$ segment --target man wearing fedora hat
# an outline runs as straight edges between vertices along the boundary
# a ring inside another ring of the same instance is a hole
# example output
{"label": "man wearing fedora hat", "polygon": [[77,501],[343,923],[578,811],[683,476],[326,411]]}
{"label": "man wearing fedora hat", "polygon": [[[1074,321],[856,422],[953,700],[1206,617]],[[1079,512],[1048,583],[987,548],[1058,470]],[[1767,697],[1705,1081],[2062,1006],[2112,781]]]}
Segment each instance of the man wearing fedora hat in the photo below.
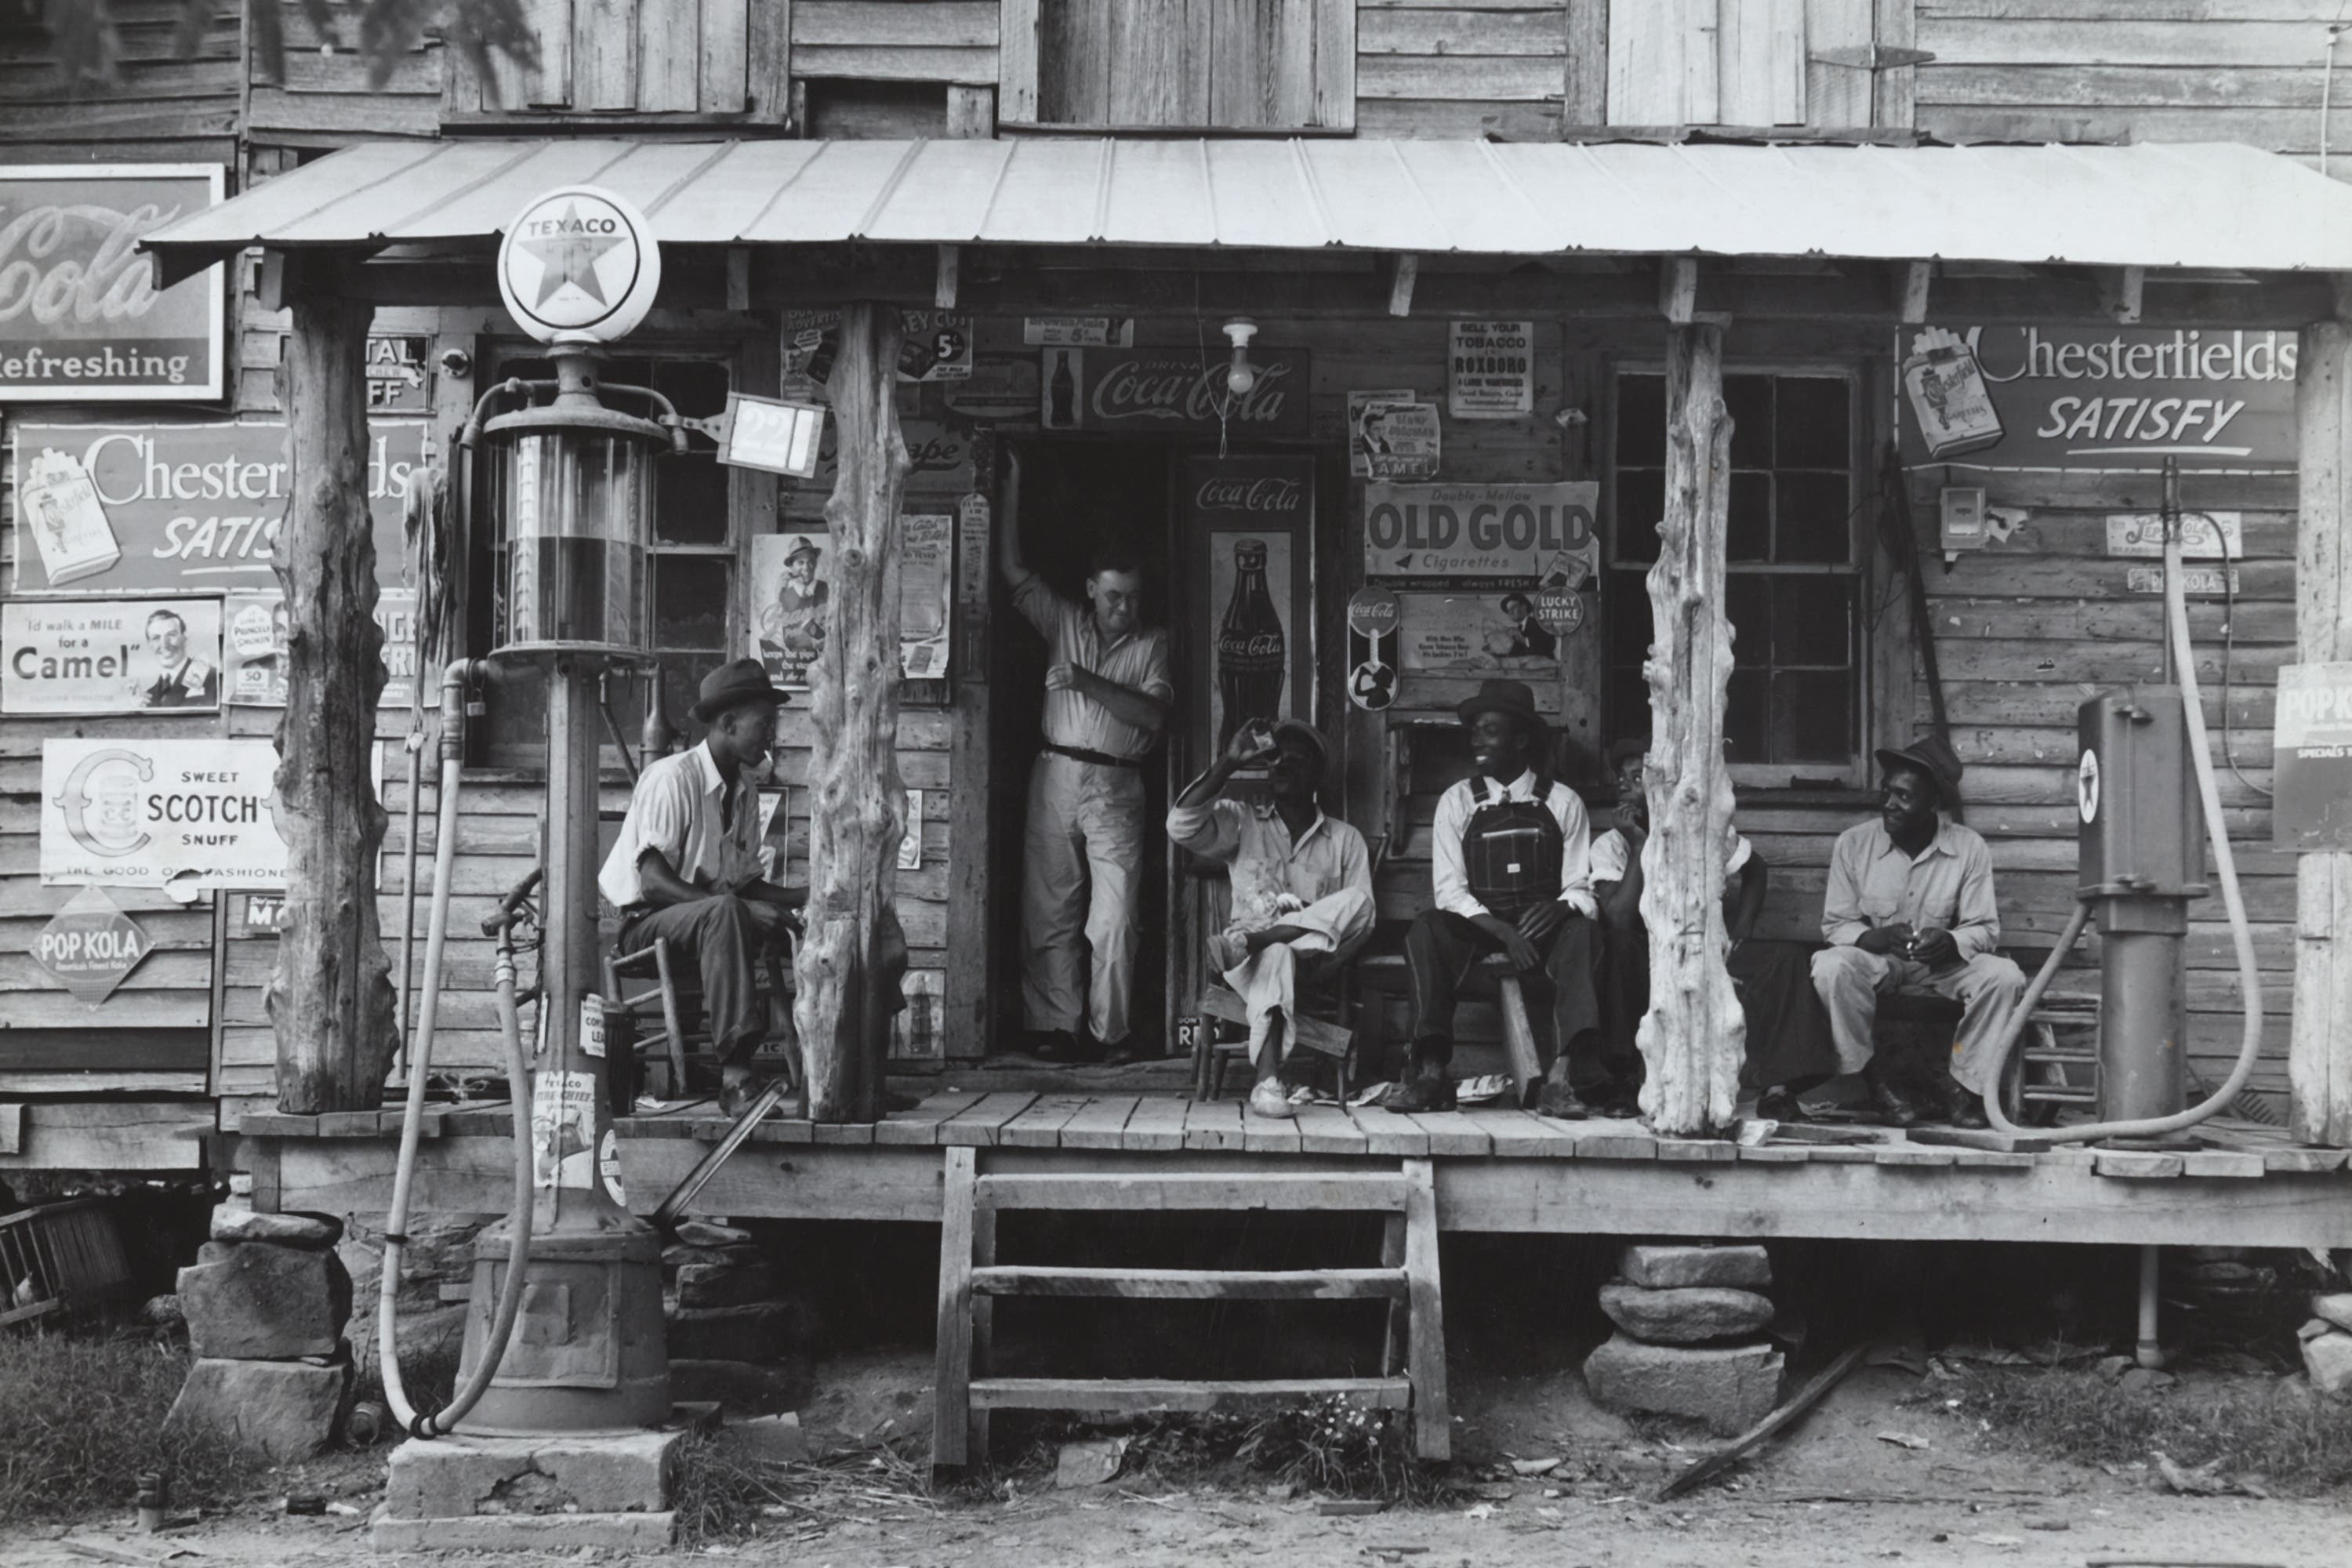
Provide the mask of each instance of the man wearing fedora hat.
{"label": "man wearing fedora hat", "polygon": [[749,1062],[767,1023],[754,991],[754,963],[762,951],[782,942],[808,891],[765,880],[759,853],[762,832],[757,786],[773,751],[777,710],[789,697],[772,684],[761,659],[744,657],[706,675],[690,714],[709,729],[694,748],[647,763],[639,777],[613,848],[599,872],[599,889],[622,915],[617,947],[626,953],[663,939],[698,962],[710,1034],[722,1063],[722,1105],[730,1114],[756,1092]]}
{"label": "man wearing fedora hat", "polygon": [[1842,833],[1832,854],[1822,927],[1829,946],[1812,958],[1812,982],[1829,1015],[1841,1072],[1862,1072],[1882,1115],[1895,1125],[1910,1125],[1921,1113],[1879,1070],[1872,1034],[1881,995],[1930,994],[1958,1001],[1964,1008],[1948,1075],[1939,1075],[1940,1106],[1957,1126],[1985,1126],[1977,1103],[1997,1034],[2026,984],[2019,966],[1998,952],[2000,927],[1989,848],[1980,836],[1944,814],[1958,800],[1962,764],[1945,736],[1930,733],[1905,748],[1876,751],[1885,779],[1881,814]]}
{"label": "man wearing fedora hat", "polygon": [[1448,1070],[1456,995],[1474,964],[1500,952],[1521,975],[1542,975],[1553,992],[1551,1052],[1538,1107],[1548,1114],[1580,1118],[1589,1094],[1612,1110],[1624,1110],[1628,1100],[1601,1058],[1593,972],[1595,901],[1589,880],[1589,823],[1576,792],[1549,776],[1549,731],[1526,682],[1491,678],[1457,708],[1474,753],[1475,772],[1440,797],[1432,831],[1435,906],[1414,920],[1405,942],[1413,1012],[1412,1060],[1406,1081],[1387,1103],[1398,1110],[1445,1110],[1455,1104]]}
{"label": "man wearing fedora hat", "polygon": [[[1326,967],[1343,961],[1372,930],[1374,912],[1370,858],[1359,831],[1323,814],[1318,792],[1328,773],[1329,746],[1318,730],[1297,719],[1271,724],[1255,719],[1238,729],[1215,763],[1180,794],[1166,820],[1171,839],[1191,852],[1230,868],[1231,910],[1227,927],[1208,941],[1211,964],[1242,999],[1248,1014],[1250,1055],[1257,1076],[1249,1103],[1260,1114],[1287,1118],[1294,1112],[1279,1078],[1301,966]],[[1251,804],[1222,797],[1237,770],[1261,763],[1269,770],[1270,798]]]}

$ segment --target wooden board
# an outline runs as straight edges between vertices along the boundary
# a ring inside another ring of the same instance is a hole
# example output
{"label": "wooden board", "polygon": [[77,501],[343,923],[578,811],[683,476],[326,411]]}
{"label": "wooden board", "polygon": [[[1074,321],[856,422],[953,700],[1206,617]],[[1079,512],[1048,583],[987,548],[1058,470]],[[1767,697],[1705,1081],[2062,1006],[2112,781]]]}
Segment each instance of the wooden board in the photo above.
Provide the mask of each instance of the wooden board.
{"label": "wooden board", "polygon": [[189,1171],[203,1166],[203,1136],[215,1131],[215,1116],[210,1100],[121,1102],[103,1101],[27,1102],[17,1112],[19,1149],[0,1153],[0,1170]]}

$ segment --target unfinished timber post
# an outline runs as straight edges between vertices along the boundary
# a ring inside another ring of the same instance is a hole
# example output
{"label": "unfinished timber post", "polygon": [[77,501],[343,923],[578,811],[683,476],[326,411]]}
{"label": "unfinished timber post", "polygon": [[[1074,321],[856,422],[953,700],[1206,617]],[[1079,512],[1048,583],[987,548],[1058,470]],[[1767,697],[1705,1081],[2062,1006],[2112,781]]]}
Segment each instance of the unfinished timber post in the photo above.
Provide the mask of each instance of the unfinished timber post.
{"label": "unfinished timber post", "polygon": [[806,930],[798,954],[795,1020],[803,1055],[809,1116],[814,1121],[872,1121],[881,1116],[891,1007],[884,990],[895,990],[905,953],[895,914],[897,854],[907,807],[896,754],[899,678],[901,490],[910,465],[893,402],[900,330],[896,310],[861,303],[845,308],[829,388],[837,434],[838,479],[824,510],[834,550],[824,648],[810,678],[814,747]]}
{"label": "unfinished timber post", "polygon": [[[2336,320],[2306,327],[2301,333],[2296,390],[2299,488],[2296,574],[2298,659],[2305,664],[2352,660],[2352,550],[2346,542],[2347,489],[2352,478],[2352,325]],[[2292,1132],[2301,1142],[2326,1145],[2352,1143],[2352,853],[2306,852],[2297,857],[2297,917],[2289,1068]]]}
{"label": "unfinished timber post", "polygon": [[287,888],[276,963],[265,1002],[275,1037],[280,1108],[294,1114],[376,1110],[396,1047],[394,989],[379,928],[376,859],[387,820],[372,784],[376,705],[385,681],[369,490],[363,355],[373,307],[312,288],[291,299],[292,332],[289,344],[292,481],[289,507],[274,545],[275,565],[289,616],[287,702],[278,727],[277,826],[287,845]]}
{"label": "unfinished timber post", "polygon": [[1732,1120],[1744,1047],[1744,1021],[1727,970],[1727,937],[1721,904],[1734,797],[1723,752],[1724,712],[1734,655],[1725,605],[1730,420],[1721,392],[1722,326],[1702,322],[1668,326],[1665,500],[1658,560],[1647,576],[1654,634],[1644,672],[1650,689],[1652,737],[1644,770],[1652,829],[1642,854],[1645,881],[1640,906],[1650,941],[1650,1009],[1638,1026],[1637,1044],[1648,1069],[1640,1106],[1660,1134],[1693,1135],[1725,1128]]}

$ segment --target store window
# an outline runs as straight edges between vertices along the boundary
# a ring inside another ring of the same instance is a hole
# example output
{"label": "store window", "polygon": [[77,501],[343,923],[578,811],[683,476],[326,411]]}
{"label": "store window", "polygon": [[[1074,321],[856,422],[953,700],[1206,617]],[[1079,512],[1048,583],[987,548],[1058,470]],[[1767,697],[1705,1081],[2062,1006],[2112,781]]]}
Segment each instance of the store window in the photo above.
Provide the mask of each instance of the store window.
{"label": "store window", "polygon": [[[730,611],[734,600],[737,544],[732,529],[729,472],[717,463],[712,445],[697,439],[685,456],[665,455],[656,459],[656,527],[650,584],[654,641],[668,722],[688,743],[699,739],[701,729],[688,713],[704,675],[727,659]],[[649,386],[669,398],[682,416],[703,418],[723,412],[732,375],[727,359],[683,356],[615,356],[604,362],[600,376],[607,384]],[[513,765],[536,763],[545,735],[544,689],[537,672],[499,671],[499,700],[491,704],[488,762]],[[645,710],[642,681],[612,684],[609,705],[614,721],[634,752],[640,737]],[[554,368],[545,358],[520,354],[499,361],[497,376],[551,379]],[[479,594],[469,609],[478,647],[487,647],[490,610],[488,594]],[[479,548],[475,583],[489,582],[486,528],[478,531]],[[615,405],[635,408],[634,400],[615,395]]]}
{"label": "store window", "polygon": [[[1742,782],[1781,786],[1799,780],[1852,782],[1862,779],[1867,585],[1860,522],[1865,494],[1857,463],[1858,386],[1853,375],[1824,369],[1726,372],[1723,393],[1732,419],[1726,610],[1734,628],[1735,669],[1730,679],[1726,721],[1730,760]],[[1615,735],[1647,732],[1648,692],[1641,669],[1653,633],[1644,574],[1658,556],[1658,522],[1664,510],[1665,391],[1663,374],[1629,368],[1615,376],[1608,605],[1610,726]]]}

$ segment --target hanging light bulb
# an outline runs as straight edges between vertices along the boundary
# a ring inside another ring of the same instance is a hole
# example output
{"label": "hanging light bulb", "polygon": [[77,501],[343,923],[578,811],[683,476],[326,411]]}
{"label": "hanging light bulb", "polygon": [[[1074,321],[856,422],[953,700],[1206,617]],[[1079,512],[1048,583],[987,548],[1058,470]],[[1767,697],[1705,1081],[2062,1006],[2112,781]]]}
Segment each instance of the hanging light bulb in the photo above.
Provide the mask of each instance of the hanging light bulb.
{"label": "hanging light bulb", "polygon": [[1258,371],[1248,360],[1248,345],[1257,331],[1257,323],[1247,318],[1236,318],[1224,322],[1221,330],[1231,342],[1231,358],[1225,379],[1228,391],[1234,397],[1246,397],[1256,384]]}

